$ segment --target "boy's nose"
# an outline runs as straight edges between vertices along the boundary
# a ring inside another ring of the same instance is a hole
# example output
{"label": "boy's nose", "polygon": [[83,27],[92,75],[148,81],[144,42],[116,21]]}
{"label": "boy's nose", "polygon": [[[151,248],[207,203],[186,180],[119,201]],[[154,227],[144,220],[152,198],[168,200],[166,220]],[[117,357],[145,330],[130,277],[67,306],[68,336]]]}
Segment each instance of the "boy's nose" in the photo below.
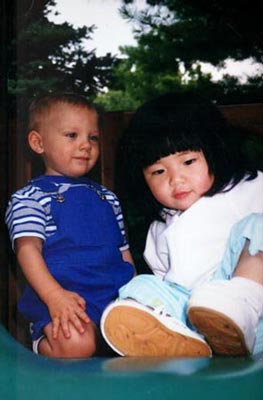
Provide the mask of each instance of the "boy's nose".
{"label": "boy's nose", "polygon": [[84,140],[80,143],[80,148],[88,149],[91,148],[92,145],[90,139],[88,138]]}

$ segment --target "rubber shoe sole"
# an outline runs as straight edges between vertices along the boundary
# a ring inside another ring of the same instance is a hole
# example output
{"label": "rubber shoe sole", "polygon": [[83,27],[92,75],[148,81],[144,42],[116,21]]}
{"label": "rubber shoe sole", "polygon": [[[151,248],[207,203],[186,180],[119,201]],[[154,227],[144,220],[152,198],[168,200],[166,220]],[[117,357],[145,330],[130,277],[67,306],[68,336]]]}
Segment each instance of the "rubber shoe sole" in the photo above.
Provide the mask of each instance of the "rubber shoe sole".
{"label": "rubber shoe sole", "polygon": [[172,331],[164,325],[156,318],[147,312],[133,307],[117,305],[109,311],[103,322],[104,336],[108,342],[119,354],[127,356],[135,356],[192,357],[207,357],[211,356],[211,350],[205,341],[200,340]]}
{"label": "rubber shoe sole", "polygon": [[250,354],[249,350],[247,349],[244,336],[240,328],[235,323],[235,322],[223,314],[217,311],[204,307],[191,307],[188,312],[188,317],[191,323],[197,330],[197,331],[203,335],[211,347],[214,353],[219,355],[238,356],[244,356]]}

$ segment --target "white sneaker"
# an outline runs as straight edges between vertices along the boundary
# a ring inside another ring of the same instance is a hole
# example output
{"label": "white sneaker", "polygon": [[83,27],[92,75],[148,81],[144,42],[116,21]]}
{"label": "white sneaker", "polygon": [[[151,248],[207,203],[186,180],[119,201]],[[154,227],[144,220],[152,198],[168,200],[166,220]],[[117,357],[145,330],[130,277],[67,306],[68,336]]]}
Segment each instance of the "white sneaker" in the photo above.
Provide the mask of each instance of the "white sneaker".
{"label": "white sneaker", "polygon": [[231,280],[212,281],[206,284],[201,286],[193,291],[188,304],[188,317],[193,326],[206,338],[212,349],[216,354],[241,356],[252,353],[255,341],[258,322],[263,310],[263,287],[259,284],[251,280],[239,277],[236,277]]}
{"label": "white sneaker", "polygon": [[123,356],[144,356],[189,357],[204,357],[211,356],[211,350],[203,338],[197,333],[191,330],[180,321],[166,314],[163,309],[153,309],[143,305],[133,300],[126,299],[124,300],[118,300],[108,306],[103,313],[101,321],[101,332],[107,343],[119,354]]}

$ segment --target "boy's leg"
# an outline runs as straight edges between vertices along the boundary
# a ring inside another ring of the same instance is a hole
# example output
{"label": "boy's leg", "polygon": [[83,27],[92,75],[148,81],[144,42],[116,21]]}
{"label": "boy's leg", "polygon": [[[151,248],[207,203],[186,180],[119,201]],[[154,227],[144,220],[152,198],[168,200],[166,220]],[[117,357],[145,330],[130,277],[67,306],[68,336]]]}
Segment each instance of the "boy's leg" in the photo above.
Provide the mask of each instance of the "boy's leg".
{"label": "boy's leg", "polygon": [[85,332],[81,334],[77,331],[75,327],[71,324],[70,329],[71,337],[66,339],[61,330],[60,330],[57,338],[55,340],[52,336],[52,325],[50,322],[44,329],[44,334],[45,334],[38,344],[38,353],[49,357],[56,358],[86,358],[90,357],[96,353],[98,342],[97,338],[98,336],[98,329],[94,323],[91,322],[87,324],[82,324],[85,328]]}
{"label": "boy's leg", "polygon": [[[235,270],[234,270],[232,279],[228,280],[219,280],[213,281],[194,290],[190,299],[188,307],[188,315],[191,323],[196,327],[198,331],[204,335],[215,353],[219,354],[234,355],[245,355],[253,352],[254,344],[256,339],[258,322],[263,312],[263,254],[262,250],[263,242],[263,234],[262,215],[253,215],[253,217],[245,220],[245,224],[239,224],[246,227],[246,237],[250,240],[246,240]],[[234,243],[235,235],[239,230],[238,226],[231,238]],[[257,229],[253,229],[255,225]]]}
{"label": "boy's leg", "polygon": [[166,283],[151,275],[141,275],[135,278],[121,289],[120,294],[121,298],[107,307],[102,316],[101,323],[101,330],[105,339],[114,350],[121,355],[130,356],[147,356],[202,357],[211,355],[211,350],[207,344],[200,335],[187,327],[185,322],[188,293],[177,293],[173,295],[176,289],[171,287]]}

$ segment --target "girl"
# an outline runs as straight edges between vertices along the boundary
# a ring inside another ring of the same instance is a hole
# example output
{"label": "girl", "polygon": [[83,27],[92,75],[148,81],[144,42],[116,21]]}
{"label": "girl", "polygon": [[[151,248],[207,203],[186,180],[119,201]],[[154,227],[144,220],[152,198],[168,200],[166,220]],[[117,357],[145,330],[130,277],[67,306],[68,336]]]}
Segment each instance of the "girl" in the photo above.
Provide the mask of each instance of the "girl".
{"label": "girl", "polygon": [[140,211],[152,221],[147,236],[144,258],[155,275],[139,275],[119,290],[119,299],[105,309],[101,322],[102,333],[111,347],[121,355],[136,356],[208,356],[212,354],[242,355],[263,350],[263,184],[263,174],[255,169],[242,152],[237,133],[229,127],[217,107],[190,93],[172,93],[164,95],[147,103],[139,108],[122,140],[123,167],[126,172],[127,193]]}

